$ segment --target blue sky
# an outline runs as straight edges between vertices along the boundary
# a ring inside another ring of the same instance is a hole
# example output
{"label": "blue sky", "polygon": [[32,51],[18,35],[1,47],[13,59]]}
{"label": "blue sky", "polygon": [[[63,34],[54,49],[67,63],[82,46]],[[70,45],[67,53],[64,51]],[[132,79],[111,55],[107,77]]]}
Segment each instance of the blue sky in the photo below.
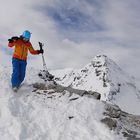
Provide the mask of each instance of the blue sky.
{"label": "blue sky", "polygon": [[[93,18],[94,14],[94,12],[92,16],[90,14],[85,12],[86,8],[82,9],[77,5],[73,4],[70,4],[73,2],[63,2],[64,0],[58,5],[56,6],[45,6],[40,8],[40,9],[44,9],[43,14],[47,13],[50,18],[54,21],[58,29],[62,30],[66,30],[71,32],[72,31],[86,32],[90,32],[99,31],[103,29],[103,27],[100,23],[97,18]],[[98,8],[99,8],[99,6],[92,2],[92,3],[87,1],[86,3],[88,4],[92,4],[93,8],[94,7],[96,6],[96,13],[100,11]],[[77,3],[81,6],[83,4],[79,4],[81,3],[80,1]]]}
{"label": "blue sky", "polygon": [[[85,65],[90,62],[95,55],[100,54],[105,54],[116,62],[126,71],[132,75],[140,78],[139,73],[140,65],[139,61],[140,57],[140,1],[138,0],[82,0],[70,0],[72,1],[64,0],[43,0],[37,1],[33,0],[27,1],[17,0],[9,1],[11,0],[6,0],[1,2],[0,9],[0,33],[1,31],[0,44],[4,50],[3,52],[7,57],[11,57],[12,50],[6,49],[7,45],[7,39],[14,35],[20,35],[23,31],[27,29],[32,32],[32,38],[31,40],[34,48],[38,49],[38,41],[44,42],[45,46],[45,51],[46,61],[49,68],[53,69],[69,67],[79,68]],[[37,68],[41,60],[39,56],[35,57],[31,56],[30,57],[34,61],[36,61],[35,65]]]}

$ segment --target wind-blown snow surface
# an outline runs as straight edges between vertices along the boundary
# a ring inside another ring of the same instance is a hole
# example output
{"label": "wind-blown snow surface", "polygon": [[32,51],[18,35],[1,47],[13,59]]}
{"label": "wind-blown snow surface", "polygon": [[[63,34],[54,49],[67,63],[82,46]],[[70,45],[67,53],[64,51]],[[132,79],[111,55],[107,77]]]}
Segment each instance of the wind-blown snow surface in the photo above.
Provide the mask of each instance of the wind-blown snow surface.
{"label": "wind-blown snow surface", "polygon": [[[103,105],[101,102],[85,97],[81,97],[74,101],[70,101],[69,92],[62,96],[62,93],[55,93],[55,96],[52,98],[47,97],[43,94],[39,94],[32,92],[34,87],[30,86],[35,82],[44,82],[39,79],[37,75],[38,71],[31,68],[28,69],[26,79],[24,83],[17,93],[13,93],[10,87],[10,79],[11,67],[1,66],[0,69],[0,140],[92,140],[90,139],[99,140],[118,140],[125,139],[116,135],[112,132],[99,121],[102,116]],[[78,96],[77,94],[72,96]]]}
{"label": "wind-blown snow surface", "polygon": [[53,71],[54,74],[57,78],[56,79],[59,83],[60,84],[64,86],[70,86],[74,88],[98,92],[101,94],[101,100],[107,101],[115,104],[119,105],[121,109],[127,112],[134,114],[140,115],[140,108],[139,110],[140,102],[140,92],[136,86],[133,78],[131,77],[122,70],[121,69],[118,65],[106,56],[102,55],[100,55],[95,57],[92,61],[83,68],[78,70],[71,69],[59,70]]}

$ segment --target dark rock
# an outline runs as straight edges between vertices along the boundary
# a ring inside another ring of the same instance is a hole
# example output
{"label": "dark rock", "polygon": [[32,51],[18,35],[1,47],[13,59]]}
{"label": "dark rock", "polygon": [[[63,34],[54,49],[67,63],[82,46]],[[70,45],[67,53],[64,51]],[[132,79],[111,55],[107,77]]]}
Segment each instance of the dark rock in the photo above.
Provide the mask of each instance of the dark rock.
{"label": "dark rock", "polygon": [[53,89],[55,93],[56,92],[62,92],[67,91],[71,94],[74,94],[72,93],[77,94],[80,96],[87,96],[91,98],[94,98],[100,100],[101,96],[100,93],[96,92],[94,92],[83,90],[75,89],[69,86],[70,87],[65,87],[58,84],[54,84],[54,82],[51,83],[52,82],[47,83],[34,83],[33,86],[35,89],[36,92],[36,89],[43,90],[48,90]]}
{"label": "dark rock", "polygon": [[106,117],[100,121],[102,122],[108,126],[111,130],[117,127],[117,121],[112,119],[108,117]]}
{"label": "dark rock", "polygon": [[38,75],[40,78],[46,81],[50,81],[54,79],[54,75],[50,74],[47,70],[41,70]]}
{"label": "dark rock", "polygon": [[34,83],[33,86],[35,89],[46,90],[49,88],[45,85],[47,84],[41,83]]}
{"label": "dark rock", "polygon": [[102,119],[101,122],[102,122],[108,126],[110,128],[116,128],[114,129],[118,132],[116,133],[122,133],[126,138],[127,136],[128,140],[138,140],[140,137],[140,116],[129,114],[123,111],[117,106],[113,104],[110,104],[106,102],[102,102],[105,104],[105,112],[104,110],[105,119]]}
{"label": "dark rock", "polygon": [[87,94],[88,97],[93,97],[98,100],[100,100],[101,96],[101,94],[97,92],[88,91]]}
{"label": "dark rock", "polygon": [[74,98],[69,99],[69,101],[71,101],[79,99],[78,97]]}
{"label": "dark rock", "polygon": [[127,130],[124,132],[121,133],[125,136],[123,137],[136,138],[137,132],[129,130]]}
{"label": "dark rock", "polygon": [[104,115],[109,116],[112,118],[119,118],[121,113],[121,112],[120,108],[116,105],[111,104],[104,102],[105,104],[105,110]]}
{"label": "dark rock", "polygon": [[82,70],[80,71],[84,73],[88,72],[88,69],[84,69]]}
{"label": "dark rock", "polygon": [[72,119],[75,117],[73,116],[70,116],[68,117],[70,121]]}

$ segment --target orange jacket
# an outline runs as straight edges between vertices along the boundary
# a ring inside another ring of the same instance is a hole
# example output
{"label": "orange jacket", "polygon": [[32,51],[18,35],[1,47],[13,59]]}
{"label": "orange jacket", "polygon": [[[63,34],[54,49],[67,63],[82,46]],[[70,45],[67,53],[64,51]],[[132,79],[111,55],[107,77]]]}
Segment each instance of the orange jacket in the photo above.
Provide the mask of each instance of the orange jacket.
{"label": "orange jacket", "polygon": [[11,47],[15,46],[15,49],[13,54],[13,58],[16,58],[22,60],[27,60],[28,51],[29,49],[30,53],[36,55],[34,54],[39,54],[37,50],[33,50],[35,49],[33,48],[31,43],[30,42],[26,42],[20,38],[19,39],[13,42],[8,44],[9,47]]}

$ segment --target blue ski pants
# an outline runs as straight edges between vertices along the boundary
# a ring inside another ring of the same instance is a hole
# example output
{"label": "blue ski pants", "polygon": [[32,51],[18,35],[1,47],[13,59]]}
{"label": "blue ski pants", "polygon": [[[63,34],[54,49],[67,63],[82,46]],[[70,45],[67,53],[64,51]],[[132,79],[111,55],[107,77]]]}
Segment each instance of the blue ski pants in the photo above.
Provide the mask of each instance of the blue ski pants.
{"label": "blue ski pants", "polygon": [[12,60],[13,71],[11,80],[12,86],[13,87],[19,87],[23,80],[24,80],[26,71],[26,67],[27,63],[26,60],[22,60],[14,58]]}

